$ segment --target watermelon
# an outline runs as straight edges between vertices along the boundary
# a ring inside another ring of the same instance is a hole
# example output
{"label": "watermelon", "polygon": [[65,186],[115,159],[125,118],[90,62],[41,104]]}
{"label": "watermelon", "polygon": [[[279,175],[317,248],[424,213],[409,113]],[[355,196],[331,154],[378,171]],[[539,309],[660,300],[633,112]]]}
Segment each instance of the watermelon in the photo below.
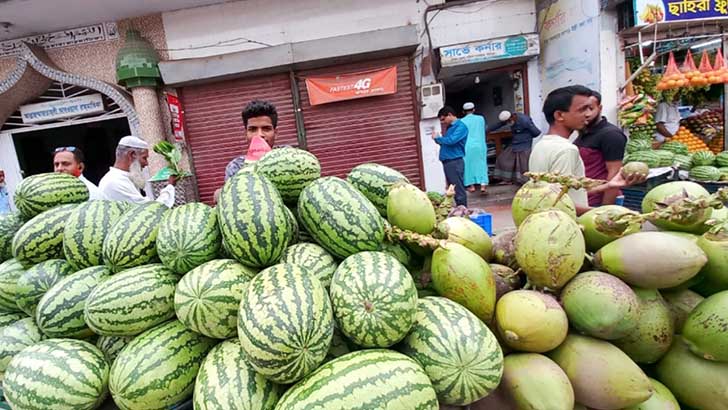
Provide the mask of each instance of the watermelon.
{"label": "watermelon", "polygon": [[409,180],[401,173],[391,168],[375,163],[366,163],[354,167],[347,176],[347,181],[357,189],[368,199],[372,202],[382,216],[386,217],[387,207],[387,199],[391,186],[398,182],[402,182],[409,183]]}
{"label": "watermelon", "polygon": [[17,279],[16,296],[16,301],[17,305],[20,309],[31,317],[35,317],[36,309],[39,302],[44,294],[56,283],[66,276],[73,272],[72,268],[65,260],[59,259],[53,259],[37,264],[26,271]]}
{"label": "watermelon", "polygon": [[87,297],[96,286],[111,274],[106,266],[97,266],[84,269],[63,278],[50,288],[43,296],[38,304],[35,317],[39,327],[46,336],[62,338],[83,338],[93,335],[93,332],[89,329],[84,320],[84,308]]}
{"label": "watermelon", "polygon": [[719,169],[715,167],[711,166],[696,166],[691,168],[689,172],[689,177],[694,180],[699,181],[719,181],[721,177],[721,173]]}
{"label": "watermelon", "polygon": [[117,221],[108,233],[103,243],[102,252],[104,262],[110,268],[113,273],[138,266],[153,263],[157,261],[156,241],[160,222],[168,210],[167,206],[155,201],[135,206],[125,212]]}
{"label": "watermelon", "polygon": [[672,166],[674,160],[675,154],[674,152],[660,149],[661,150],[654,150],[653,153],[658,156],[659,160],[659,167],[667,167]]}
{"label": "watermelon", "polygon": [[89,200],[89,193],[85,184],[76,177],[67,174],[54,172],[34,175],[24,179],[16,188],[14,196],[14,204],[26,220],[34,217],[39,214],[51,209],[59,205],[80,203]]}
{"label": "watermelon", "polygon": [[666,142],[660,147],[660,150],[666,150],[671,152],[677,155],[687,155],[689,152],[687,145],[681,142],[677,141],[672,141]]}
{"label": "watermelon", "polygon": [[287,243],[288,246],[295,244],[299,241],[299,227],[298,222],[292,210],[287,206],[285,208],[287,218],[291,226],[291,230],[289,234],[289,239]]}
{"label": "watermelon", "polygon": [[274,186],[263,176],[251,173],[239,173],[225,183],[217,205],[218,219],[224,241],[233,258],[244,265],[259,268],[266,267],[274,264],[279,260],[290,240],[293,229],[287,216],[285,206]]}
{"label": "watermelon", "polygon": [[342,356],[346,354],[358,350],[362,349],[347,338],[343,335],[335,321],[334,324],[334,330],[331,344],[324,363],[328,362]]}
{"label": "watermelon", "polygon": [[317,242],[333,255],[343,259],[358,252],[378,250],[384,236],[383,219],[372,203],[349,183],[337,177],[326,177],[315,181],[302,191],[298,204],[298,212],[302,223],[305,228]]}
{"label": "watermelon", "polygon": [[484,323],[464,307],[448,299],[440,297],[427,297],[419,300],[415,326],[401,345],[401,351],[421,364],[432,383],[441,404],[465,406],[488,395],[499,385],[503,370],[503,354],[496,338]]}
{"label": "watermelon", "polygon": [[285,147],[274,149],[265,154],[260,160],[255,163],[255,172],[266,177],[275,186],[284,202],[294,204],[296,203],[301,192],[308,184],[321,177],[321,166],[316,156],[304,150],[292,147]]}
{"label": "watermelon", "polygon": [[0,381],[2,381],[5,370],[13,357],[27,347],[37,343],[43,339],[43,335],[33,319],[34,318],[26,317],[4,327],[0,328]]}
{"label": "watermelon", "polygon": [[67,261],[76,271],[89,267],[103,264],[102,255],[103,242],[114,224],[129,207],[128,203],[103,200],[95,200],[78,205],[68,218],[63,235],[63,252]]}
{"label": "watermelon", "polygon": [[319,279],[324,286],[328,288],[332,277],[337,267],[337,263],[331,255],[323,248],[316,244],[310,243],[298,243],[287,248],[284,253],[281,259],[281,263],[286,263],[300,266]]}
{"label": "watermelon", "polygon": [[673,164],[678,166],[680,170],[688,170],[691,168],[692,164],[692,157],[689,155],[676,154],[673,160]]}
{"label": "watermelon", "polygon": [[333,330],[333,315],[330,301],[322,284],[302,268],[288,264],[279,264],[262,271],[251,280],[243,294],[238,315],[238,336],[251,365],[255,370],[271,381],[284,384],[292,383],[302,378],[317,368],[325,358],[332,338]]}
{"label": "watermelon", "polygon": [[22,265],[15,259],[10,259],[0,264],[0,312],[17,312],[21,311],[17,304],[17,281],[25,271]]}
{"label": "watermelon", "polygon": [[213,259],[218,255],[222,239],[218,227],[216,214],[213,208],[201,203],[189,203],[171,210],[162,218],[156,242],[157,252],[163,264],[176,273],[183,274],[200,265]]}
{"label": "watermelon", "polygon": [[694,153],[693,153],[692,157],[693,161],[693,166],[713,166],[715,159],[715,154],[709,151],[699,151]]}
{"label": "watermelon", "polygon": [[651,150],[652,146],[651,142],[647,140],[635,139],[630,139],[626,144],[625,149],[625,153],[630,154],[640,151]]}
{"label": "watermelon", "polygon": [[714,161],[716,166],[719,167],[728,167],[728,151],[724,151],[717,154]]}
{"label": "watermelon", "polygon": [[344,334],[356,343],[364,347],[388,347],[402,340],[410,330],[414,323],[417,310],[417,291],[412,277],[403,265],[391,254],[380,252],[362,252],[346,258],[339,266],[333,276],[330,290],[331,300],[337,322]]}
{"label": "watermelon", "polygon": [[233,338],[220,343],[210,351],[201,366],[194,386],[194,408],[198,410],[273,410],[284,390],[282,386],[269,381],[253,370],[248,362],[237,338]]}
{"label": "watermelon", "polygon": [[175,287],[179,279],[175,273],[160,264],[149,264],[126,270],[107,279],[97,286],[88,297],[84,309],[84,316],[86,323],[96,334],[110,336],[133,336],[174,317],[174,297]]}
{"label": "watermelon", "polygon": [[629,154],[629,160],[625,159],[623,161],[624,163],[633,162],[643,162],[647,164],[651,168],[660,167],[660,155],[651,150],[647,150],[645,151],[639,151]]}
{"label": "watermelon", "polygon": [[96,347],[100,349],[104,354],[108,362],[112,364],[121,351],[128,343],[134,339],[134,336],[98,336],[96,343]]}
{"label": "watermelon", "polygon": [[718,168],[718,169],[720,173],[720,181],[728,181],[728,167],[720,167],[722,168]]}
{"label": "watermelon", "polygon": [[389,350],[373,349],[349,353],[322,366],[308,377],[295,385],[286,392],[276,406],[276,410],[359,409],[416,410],[435,410],[439,408],[436,394],[429,379],[419,364],[403,354]]}
{"label": "watermelon", "polygon": [[109,380],[109,389],[115,402],[121,410],[164,410],[185,400],[192,395],[196,376],[203,360],[216,341],[189,330],[179,321],[173,320],[149,329],[132,340],[118,355],[111,368]]}
{"label": "watermelon", "polygon": [[0,262],[3,262],[9,259],[13,258],[12,245],[12,241],[15,234],[22,226],[24,222],[19,212],[8,212],[10,213],[0,214]]}
{"label": "watermelon", "polygon": [[71,339],[48,339],[24,349],[13,358],[7,368],[3,384],[3,392],[7,401],[14,410],[89,410],[97,408],[108,395],[107,384],[109,377],[109,365],[100,351],[90,343]]}
{"label": "watermelon", "polygon": [[16,312],[0,312],[0,328],[8,325],[14,322],[24,318],[29,317],[24,313],[20,311]]}
{"label": "watermelon", "polygon": [[24,267],[28,268],[33,265],[51,259],[58,259],[63,258],[63,236],[65,224],[76,205],[61,205],[40,214],[28,221],[18,230],[13,239],[13,255]]}
{"label": "watermelon", "polygon": [[205,263],[187,273],[177,285],[175,291],[174,302],[176,314],[179,320],[191,330],[212,338],[225,339],[235,336],[237,331],[237,313],[243,291],[249,280],[255,276],[257,271],[240,264],[230,259],[221,259]]}

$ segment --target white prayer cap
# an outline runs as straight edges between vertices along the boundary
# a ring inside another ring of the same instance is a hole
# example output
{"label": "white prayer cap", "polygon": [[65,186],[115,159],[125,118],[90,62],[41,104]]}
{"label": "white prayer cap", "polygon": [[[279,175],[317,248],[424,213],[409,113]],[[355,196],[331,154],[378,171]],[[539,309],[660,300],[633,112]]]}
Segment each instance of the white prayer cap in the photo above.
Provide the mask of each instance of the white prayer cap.
{"label": "white prayer cap", "polygon": [[512,114],[508,111],[502,111],[499,115],[498,117],[501,122],[503,122],[507,121],[511,118]]}
{"label": "white prayer cap", "polygon": [[474,103],[470,102],[466,102],[463,106],[463,110],[473,110],[475,107]]}
{"label": "white prayer cap", "polygon": [[149,149],[148,143],[141,139],[135,136],[125,136],[119,141],[118,145],[132,148],[141,149]]}

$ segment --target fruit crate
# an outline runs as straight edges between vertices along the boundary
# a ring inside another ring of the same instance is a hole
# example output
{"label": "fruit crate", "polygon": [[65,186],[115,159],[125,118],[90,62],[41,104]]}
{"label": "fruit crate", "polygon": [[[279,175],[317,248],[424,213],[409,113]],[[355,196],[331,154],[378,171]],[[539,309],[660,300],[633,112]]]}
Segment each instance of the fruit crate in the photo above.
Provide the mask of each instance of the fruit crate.
{"label": "fruit crate", "polygon": [[623,206],[634,211],[641,212],[641,205],[645,195],[652,189],[657,186],[672,181],[673,179],[672,175],[676,175],[679,173],[676,172],[672,173],[666,173],[649,179],[643,184],[622,188],[622,192],[624,196],[624,202]]}

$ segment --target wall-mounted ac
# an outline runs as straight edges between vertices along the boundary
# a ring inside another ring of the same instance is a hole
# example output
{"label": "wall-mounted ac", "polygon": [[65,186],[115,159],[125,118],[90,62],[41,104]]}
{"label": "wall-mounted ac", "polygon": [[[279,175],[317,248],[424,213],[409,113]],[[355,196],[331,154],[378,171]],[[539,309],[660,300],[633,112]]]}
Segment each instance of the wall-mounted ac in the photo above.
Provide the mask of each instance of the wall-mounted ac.
{"label": "wall-mounted ac", "polygon": [[438,84],[424,85],[420,87],[421,103],[421,118],[423,119],[436,118],[438,112],[444,105],[444,83],[436,83]]}

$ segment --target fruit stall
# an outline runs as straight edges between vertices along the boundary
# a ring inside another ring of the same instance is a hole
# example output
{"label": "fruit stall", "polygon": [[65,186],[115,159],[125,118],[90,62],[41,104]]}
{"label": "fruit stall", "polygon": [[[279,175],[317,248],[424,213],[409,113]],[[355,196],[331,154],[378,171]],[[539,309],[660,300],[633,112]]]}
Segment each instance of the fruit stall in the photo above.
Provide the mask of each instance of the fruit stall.
{"label": "fruit stall", "polygon": [[[34,175],[23,180],[14,194],[18,212],[0,215],[0,407],[21,410],[121,409],[390,410],[484,409],[515,410],[728,409],[728,210],[728,188],[711,193],[691,180],[663,183],[646,194],[639,212],[616,206],[603,206],[578,217],[567,190],[593,187],[603,181],[548,174],[529,174],[530,181],[516,192],[511,211],[516,227],[491,236],[455,206],[451,189],[445,196],[422,191],[397,170],[373,163],[356,165],[345,178],[322,177],[320,163],[313,154],[297,148],[274,149],[224,183],[216,208],[198,202],[169,208],[156,202],[138,205],[103,200],[89,201],[85,185],[73,176],[56,173]],[[627,166],[624,173],[641,171]]]}

